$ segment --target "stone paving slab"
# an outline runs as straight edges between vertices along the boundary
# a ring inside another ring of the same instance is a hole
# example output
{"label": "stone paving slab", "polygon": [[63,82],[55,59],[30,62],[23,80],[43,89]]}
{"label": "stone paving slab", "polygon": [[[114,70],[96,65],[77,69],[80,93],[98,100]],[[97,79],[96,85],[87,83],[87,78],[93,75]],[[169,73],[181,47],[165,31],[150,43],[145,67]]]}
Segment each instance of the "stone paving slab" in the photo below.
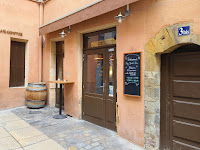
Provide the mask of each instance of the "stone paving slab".
{"label": "stone paving slab", "polygon": [[21,148],[20,144],[16,141],[13,137],[9,136],[10,137],[0,138],[0,150],[9,150],[14,149]]}
{"label": "stone paving slab", "polygon": [[41,141],[43,141],[49,139],[49,137],[44,134],[43,134],[36,136],[23,139],[17,141],[22,145],[20,146],[24,146],[22,147],[26,146],[37,143]]}
{"label": "stone paving slab", "polygon": [[66,150],[64,148],[51,139],[50,139],[43,141],[26,147],[24,147],[24,150]]}
{"label": "stone paving slab", "polygon": [[35,128],[31,126],[29,127],[28,127],[16,130],[10,131],[10,133],[15,139],[20,140],[33,137],[38,136],[44,134]]}
{"label": "stone paving slab", "polygon": [[7,111],[6,111],[2,113],[0,113],[1,114],[0,117],[0,123],[4,123],[14,121],[21,120],[21,118],[20,118],[16,115],[11,112]]}
{"label": "stone paving slab", "polygon": [[4,128],[8,131],[10,131],[24,128],[29,127],[31,126],[25,121],[23,120],[16,120],[18,121],[14,121],[8,122],[4,124]]}
{"label": "stone paving slab", "polygon": [[[65,119],[54,119],[53,116],[58,113],[58,109],[54,108],[46,107],[42,109],[28,109],[25,107],[21,108],[13,109],[6,111],[0,111],[0,150],[14,149],[25,150],[81,150],[143,150],[143,149],[122,138],[115,132],[107,129],[88,122],[83,120],[79,120],[72,117],[69,117]],[[3,148],[2,143],[5,137],[13,144],[5,146],[6,141]],[[5,120],[4,117],[9,117]]]}
{"label": "stone paving slab", "polygon": [[10,134],[2,127],[0,127],[0,139],[6,137],[10,136]]}

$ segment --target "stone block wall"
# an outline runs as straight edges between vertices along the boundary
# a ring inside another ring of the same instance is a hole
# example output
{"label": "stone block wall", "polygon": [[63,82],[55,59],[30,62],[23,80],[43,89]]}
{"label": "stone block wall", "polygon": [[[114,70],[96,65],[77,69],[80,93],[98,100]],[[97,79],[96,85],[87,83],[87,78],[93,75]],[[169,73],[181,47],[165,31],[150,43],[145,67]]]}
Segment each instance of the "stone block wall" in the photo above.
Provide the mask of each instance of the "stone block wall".
{"label": "stone block wall", "polygon": [[145,102],[144,100],[145,106],[145,130],[146,148],[149,149],[154,148],[159,146],[159,142],[160,126],[160,72],[155,72],[145,71],[144,78],[145,89],[144,90],[144,96]]}

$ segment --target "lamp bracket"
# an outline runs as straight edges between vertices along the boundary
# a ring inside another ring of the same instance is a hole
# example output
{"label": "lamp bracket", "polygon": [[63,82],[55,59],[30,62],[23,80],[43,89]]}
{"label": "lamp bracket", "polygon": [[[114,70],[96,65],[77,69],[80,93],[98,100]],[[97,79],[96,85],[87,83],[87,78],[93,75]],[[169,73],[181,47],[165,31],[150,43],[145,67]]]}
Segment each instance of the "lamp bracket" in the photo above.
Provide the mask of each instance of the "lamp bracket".
{"label": "lamp bracket", "polygon": [[127,10],[125,11],[125,15],[126,17],[130,15],[129,4],[127,6]]}
{"label": "lamp bracket", "polygon": [[126,11],[125,14],[126,17],[130,15],[130,11]]}
{"label": "lamp bracket", "polygon": [[71,33],[71,26],[69,26],[68,33]]}

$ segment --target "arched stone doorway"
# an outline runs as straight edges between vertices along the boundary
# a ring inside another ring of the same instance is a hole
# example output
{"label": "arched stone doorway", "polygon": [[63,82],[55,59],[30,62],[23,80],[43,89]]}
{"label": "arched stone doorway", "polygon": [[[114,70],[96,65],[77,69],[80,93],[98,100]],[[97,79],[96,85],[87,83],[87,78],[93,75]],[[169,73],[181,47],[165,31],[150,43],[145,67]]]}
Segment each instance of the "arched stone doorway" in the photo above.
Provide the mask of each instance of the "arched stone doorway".
{"label": "arched stone doorway", "polygon": [[[200,45],[200,35],[194,34],[193,31],[193,23],[187,23],[183,24],[177,24],[170,26],[164,27],[160,32],[156,34],[154,38],[150,39],[148,43],[145,46],[145,61],[144,84],[144,92],[145,114],[145,145],[147,149],[159,149],[160,143],[160,118],[162,117],[160,113],[160,76],[161,68],[161,54],[174,52],[173,51],[176,49],[184,45],[191,44],[191,43],[195,44]],[[191,34],[186,36],[183,36],[179,37],[178,34],[178,28],[182,26],[190,26],[191,30]]]}
{"label": "arched stone doorway", "polygon": [[199,102],[200,94],[200,46],[193,44],[189,44],[180,47],[172,52],[167,54],[161,54],[161,86],[160,109],[160,149],[180,150],[183,149],[200,149],[200,100]]}

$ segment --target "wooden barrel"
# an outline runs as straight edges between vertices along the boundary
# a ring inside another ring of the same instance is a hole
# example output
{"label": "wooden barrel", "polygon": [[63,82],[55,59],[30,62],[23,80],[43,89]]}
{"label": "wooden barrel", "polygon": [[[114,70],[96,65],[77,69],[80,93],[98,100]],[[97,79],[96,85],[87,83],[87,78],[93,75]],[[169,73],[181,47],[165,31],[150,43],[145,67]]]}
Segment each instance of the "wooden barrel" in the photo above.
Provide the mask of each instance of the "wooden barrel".
{"label": "wooden barrel", "polygon": [[26,104],[28,108],[41,108],[45,106],[47,97],[47,91],[46,84],[43,82],[39,82],[35,83],[28,83],[28,86],[26,90]]}

